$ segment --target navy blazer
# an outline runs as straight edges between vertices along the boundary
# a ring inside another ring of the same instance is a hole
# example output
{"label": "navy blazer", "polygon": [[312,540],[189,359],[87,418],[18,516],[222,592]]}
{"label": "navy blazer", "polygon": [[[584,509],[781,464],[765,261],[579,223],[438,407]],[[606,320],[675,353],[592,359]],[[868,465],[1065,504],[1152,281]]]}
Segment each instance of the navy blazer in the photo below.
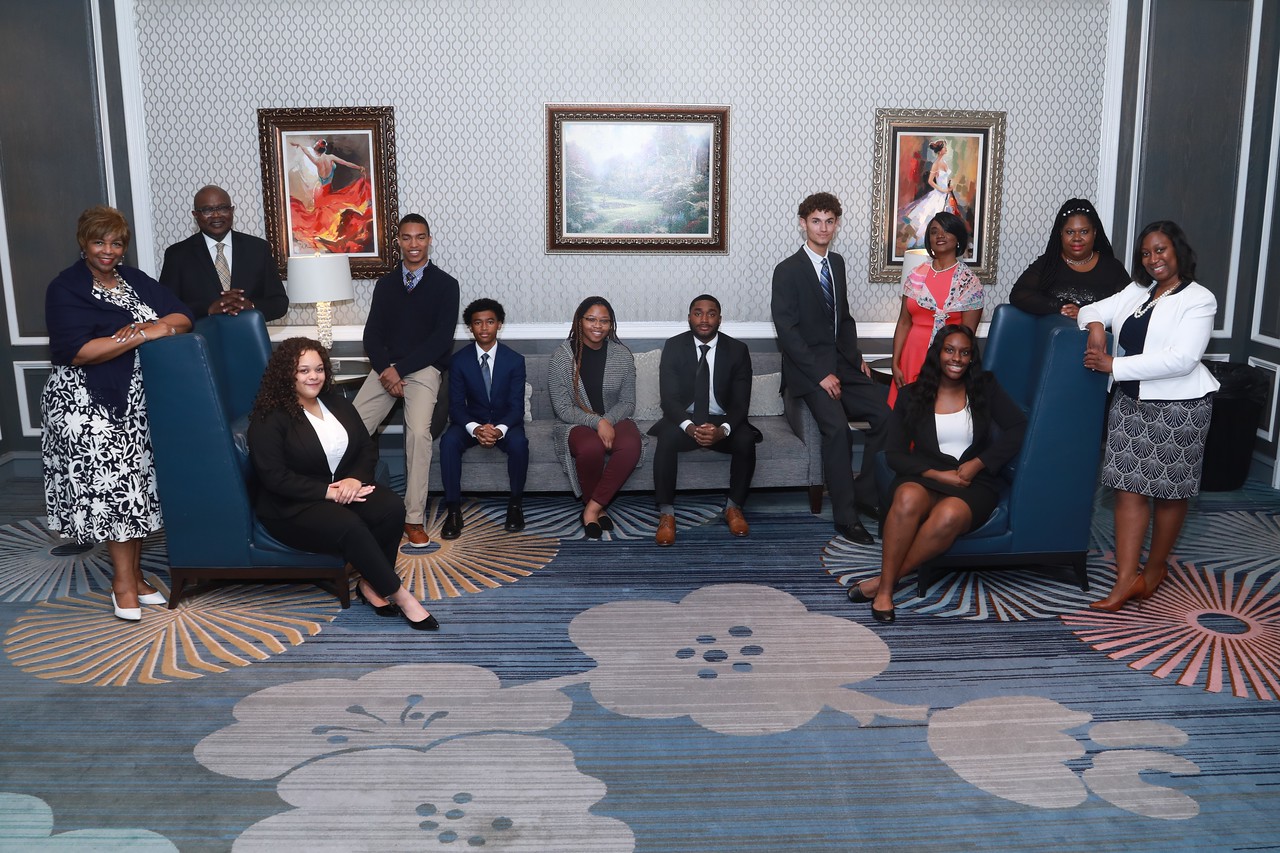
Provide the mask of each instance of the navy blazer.
{"label": "navy blazer", "polygon": [[[233,230],[229,234],[232,253],[231,288],[241,290],[268,322],[284,315],[289,306],[289,300],[268,244],[262,239]],[[196,318],[207,316],[208,308],[223,292],[203,232],[198,233],[167,248],[159,281],[175,293],[191,310]]]}
{"label": "navy blazer", "polygon": [[[724,421],[732,431],[740,428],[746,423],[752,386],[752,374],[750,354],[745,344],[720,332],[716,345],[715,363],[712,385],[715,398],[725,411]],[[689,407],[693,404],[698,361],[697,340],[691,330],[671,338],[664,344],[660,364],[660,394],[663,417],[677,425],[690,418]],[[659,424],[654,424],[649,433],[655,435]]]}
{"label": "navy blazer", "polygon": [[463,428],[470,422],[523,428],[524,419],[524,395],[526,380],[525,357],[498,341],[491,353],[491,394],[486,392],[479,364],[476,345],[472,343],[454,353],[450,361],[449,412],[451,422]]}
{"label": "navy blazer", "polygon": [[254,510],[261,518],[288,518],[325,499],[329,484],[349,477],[373,484],[378,456],[376,448],[353,405],[337,392],[321,394],[321,401],[346,429],[349,443],[335,473],[330,474],[327,458],[315,430],[303,414],[295,417],[283,409],[272,410],[264,418],[251,420],[247,436],[250,455],[260,486]]}
{"label": "navy blazer", "polygon": [[827,375],[834,374],[843,382],[864,383],[873,382],[861,370],[863,358],[859,349],[856,322],[849,313],[844,258],[835,252],[828,252],[833,281],[836,314],[839,319],[835,329],[826,307],[817,273],[803,246],[798,252],[779,263],[775,268],[772,281],[771,312],[782,357],[782,385],[800,397],[814,390]]}

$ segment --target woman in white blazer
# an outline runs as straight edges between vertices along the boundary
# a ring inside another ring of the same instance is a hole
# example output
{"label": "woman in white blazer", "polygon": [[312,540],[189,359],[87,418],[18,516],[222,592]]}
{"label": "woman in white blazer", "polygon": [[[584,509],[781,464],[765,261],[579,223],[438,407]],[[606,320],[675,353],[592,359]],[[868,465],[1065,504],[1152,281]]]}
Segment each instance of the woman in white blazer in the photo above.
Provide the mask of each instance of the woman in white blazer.
{"label": "woman in white blazer", "polygon": [[[1114,391],[1109,412],[1101,482],[1115,490],[1116,582],[1108,597],[1089,606],[1116,612],[1131,598],[1149,599],[1166,576],[1168,559],[1185,519],[1189,498],[1198,493],[1205,444],[1217,382],[1201,362],[1209,341],[1217,308],[1215,295],[1194,281],[1196,255],[1178,224],[1160,220],[1145,227],[1138,238],[1133,263],[1135,282],[1109,298],[1081,307],[1076,321],[1089,332],[1084,366],[1110,374]],[[1150,548],[1143,570],[1138,569],[1143,545],[1155,505]],[[1116,356],[1107,354],[1105,330],[1112,329],[1116,342]]]}

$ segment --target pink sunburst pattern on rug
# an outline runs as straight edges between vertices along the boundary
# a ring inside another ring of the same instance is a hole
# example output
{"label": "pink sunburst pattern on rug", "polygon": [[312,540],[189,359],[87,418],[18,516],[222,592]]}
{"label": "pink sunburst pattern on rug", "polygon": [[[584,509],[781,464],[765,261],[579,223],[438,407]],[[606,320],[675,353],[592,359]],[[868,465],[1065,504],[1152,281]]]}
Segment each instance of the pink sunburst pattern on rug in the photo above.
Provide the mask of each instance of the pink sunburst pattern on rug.
{"label": "pink sunburst pattern on rug", "polygon": [[1149,671],[1157,678],[1173,678],[1179,686],[1202,686],[1205,691],[1219,693],[1229,689],[1233,696],[1271,701],[1280,696],[1280,574],[1233,576],[1173,561],[1167,579],[1149,601],[1128,603],[1121,612],[1081,611],[1060,618],[1085,643],[1136,670]]}

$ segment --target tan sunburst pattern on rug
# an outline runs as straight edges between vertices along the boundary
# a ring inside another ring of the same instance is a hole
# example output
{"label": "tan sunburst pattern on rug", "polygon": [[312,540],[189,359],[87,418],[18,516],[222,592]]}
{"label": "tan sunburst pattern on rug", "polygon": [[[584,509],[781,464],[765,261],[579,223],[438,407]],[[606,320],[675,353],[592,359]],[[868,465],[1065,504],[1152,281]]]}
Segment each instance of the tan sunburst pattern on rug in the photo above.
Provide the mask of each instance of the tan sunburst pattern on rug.
{"label": "tan sunburst pattern on rug", "polygon": [[444,541],[439,534],[445,517],[444,503],[438,501],[429,506],[425,525],[432,541],[427,548],[414,548],[402,543],[396,567],[404,585],[419,600],[437,600],[475,593],[513,583],[546,566],[558,553],[559,541],[531,533],[508,533],[503,528],[502,515],[488,510],[477,501],[465,501],[462,506],[463,530],[458,539]]}
{"label": "tan sunburst pattern on rug", "polygon": [[[113,686],[165,683],[193,679],[265,660],[305,641],[338,615],[340,608],[333,596],[307,585],[225,585],[182,601],[172,611],[166,605],[144,606],[142,622],[128,622],[113,616],[110,593],[91,592],[41,603],[17,619],[4,638],[4,649],[12,665],[36,677],[67,683]],[[152,577],[151,582],[167,594],[168,590]]]}
{"label": "tan sunburst pattern on rug", "polygon": [[[0,602],[38,601],[111,588],[112,567],[105,542],[81,548],[48,528],[42,517],[0,526]],[[143,542],[140,558],[143,572],[167,572],[168,566],[164,533],[160,532],[147,537]]]}

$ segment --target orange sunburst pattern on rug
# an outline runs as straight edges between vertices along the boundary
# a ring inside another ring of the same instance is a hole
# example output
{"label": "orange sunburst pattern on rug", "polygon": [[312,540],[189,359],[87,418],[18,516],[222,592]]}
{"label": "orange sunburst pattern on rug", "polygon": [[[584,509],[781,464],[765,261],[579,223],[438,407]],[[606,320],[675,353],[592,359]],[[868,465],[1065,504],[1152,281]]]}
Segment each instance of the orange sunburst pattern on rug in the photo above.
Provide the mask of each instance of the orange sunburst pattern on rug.
{"label": "orange sunburst pattern on rug", "polygon": [[1235,697],[1273,701],[1280,695],[1280,574],[1221,575],[1189,564],[1173,562],[1168,576],[1154,597],[1140,604],[1131,603],[1118,613],[1084,611],[1060,617],[1082,641],[1137,670],[1147,671],[1159,678],[1173,677],[1178,685],[1201,686],[1208,692],[1230,691]]}
{"label": "orange sunburst pattern on rug", "polygon": [[142,622],[128,622],[114,617],[109,593],[93,593],[44,602],[18,618],[4,638],[4,650],[14,666],[36,677],[68,683],[102,686],[150,685],[192,679],[265,660],[318,634],[323,623],[332,621],[340,610],[333,596],[304,585],[273,586],[235,585],[219,587],[183,601],[172,611],[164,605],[144,606]]}
{"label": "orange sunburst pattern on rug", "polygon": [[443,504],[437,501],[429,510],[425,523],[432,543],[422,550],[402,545],[396,568],[406,588],[420,600],[438,600],[500,587],[517,581],[546,566],[558,553],[558,541],[526,533],[508,533],[475,502],[465,502],[462,507],[464,526],[460,537],[453,540],[440,539],[440,529],[445,515]]}

